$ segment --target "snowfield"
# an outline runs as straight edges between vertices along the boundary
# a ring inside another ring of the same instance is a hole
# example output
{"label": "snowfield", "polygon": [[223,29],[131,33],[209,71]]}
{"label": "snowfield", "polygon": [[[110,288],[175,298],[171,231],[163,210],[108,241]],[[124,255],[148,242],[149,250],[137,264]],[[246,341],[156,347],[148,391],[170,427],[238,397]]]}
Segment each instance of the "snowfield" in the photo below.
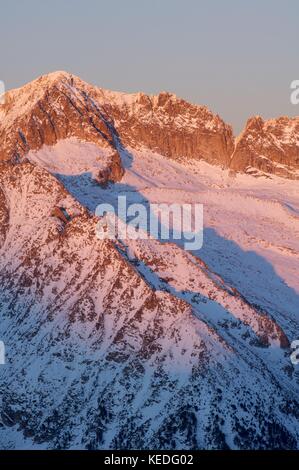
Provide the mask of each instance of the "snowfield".
{"label": "snowfield", "polygon": [[[7,346],[7,365],[0,368],[1,394],[0,444],[2,448],[104,448],[218,449],[299,448],[299,372],[290,360],[290,341],[299,338],[299,181],[291,181],[274,176],[255,176],[236,174],[201,161],[171,160],[147,150],[119,149],[125,169],[123,180],[104,188],[94,182],[93,173],[105,163],[106,154],[93,145],[72,138],[27,155],[29,162],[1,170],[0,189],[0,215],[5,222],[1,248],[0,337]],[[105,202],[116,204],[118,195],[126,195],[129,203],[200,203],[204,205],[204,241],[202,249],[195,252],[186,252],[179,241],[135,240],[98,241],[95,235],[96,219],[93,215],[98,204]],[[49,214],[54,206],[65,206],[73,218],[67,225]]]}
{"label": "snowfield", "polygon": [[117,207],[117,196],[126,195],[128,203],[143,202],[146,206],[150,203],[204,204],[204,247],[197,253],[211,268],[243,293],[245,297],[267,309],[276,310],[278,315],[283,311],[288,319],[293,318],[299,321],[299,267],[299,181],[289,180],[273,175],[256,177],[244,174],[233,174],[229,171],[202,161],[188,161],[182,157],[181,162],[173,161],[145,149],[141,151],[130,149],[121,152],[126,172],[121,182],[104,189],[94,184],[91,177],[96,162],[100,159],[92,144],[77,142],[77,148],[74,140],[59,143],[50,150],[46,148],[27,157],[56,175],[75,198],[93,213],[99,203],[107,202]]}

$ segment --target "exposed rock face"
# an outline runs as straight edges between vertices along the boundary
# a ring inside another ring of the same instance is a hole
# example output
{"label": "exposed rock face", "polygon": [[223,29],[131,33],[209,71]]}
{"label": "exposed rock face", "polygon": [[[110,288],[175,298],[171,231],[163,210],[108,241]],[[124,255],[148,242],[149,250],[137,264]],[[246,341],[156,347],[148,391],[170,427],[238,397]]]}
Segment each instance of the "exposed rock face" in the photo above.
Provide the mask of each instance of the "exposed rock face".
{"label": "exposed rock face", "polygon": [[107,170],[97,176],[104,183],[108,181],[114,181],[112,182],[120,181],[124,173],[124,170],[121,163],[119,152],[116,149],[109,157],[109,161],[107,166]]}
{"label": "exposed rock face", "polygon": [[2,245],[3,244],[6,237],[6,233],[8,229],[9,219],[9,214],[6,202],[6,199],[5,194],[2,188],[0,186],[0,249]]}
{"label": "exposed rock face", "polygon": [[[254,298],[251,302],[235,287],[211,269],[198,255],[191,255],[178,245],[157,240],[98,240],[95,231],[98,220],[90,214],[99,201],[113,201],[124,189],[136,203],[141,194],[129,184],[104,186],[109,181],[119,181],[124,174],[119,155],[125,147],[145,147],[174,159],[184,157],[199,159],[229,167],[233,145],[232,129],[203,107],[191,105],[165,92],[153,98],[142,94],[128,95],[97,89],[68,74],[57,72],[7,94],[5,105],[0,107],[0,337],[7,347],[7,367],[0,366],[0,448],[28,447],[101,449],[297,449],[299,445],[298,383],[289,361],[289,340],[298,329],[298,322],[291,316],[259,306]],[[254,141],[250,147],[250,164],[260,165],[260,155],[270,134],[280,142],[285,142],[287,124],[281,123],[280,132],[259,121],[250,125]],[[251,256],[248,272],[234,260],[235,246],[227,253],[227,245],[212,237],[217,260],[245,277],[261,267]],[[185,183],[178,191],[184,194],[190,182],[184,166],[161,157],[165,164],[163,180],[176,181],[179,168]],[[288,137],[283,164],[297,165],[295,141],[298,130],[296,123]],[[149,185],[150,180],[144,157],[138,172],[132,164],[131,172]],[[175,189],[156,185],[156,175],[164,166],[154,165],[155,190],[170,196]],[[240,171],[248,167],[245,132]],[[241,215],[233,210],[226,215],[230,220]],[[210,192],[211,187],[201,185],[201,194]],[[192,190],[186,197],[195,197]]]}
{"label": "exposed rock face", "polygon": [[108,158],[111,168],[107,175],[111,181],[117,181],[123,176],[123,170],[118,152],[114,143],[114,135],[105,116],[90,96],[85,90],[84,83],[68,74],[58,72],[47,76],[43,76],[20,89],[9,92],[5,95],[5,104],[0,107],[0,139],[1,143],[0,154],[0,160],[17,162],[31,150],[38,150],[44,145],[53,145],[59,141],[71,137],[75,137],[80,140],[94,143],[103,149],[111,149],[111,154]]}
{"label": "exposed rock face", "polygon": [[113,117],[115,127],[124,145],[136,148],[144,147],[168,157],[175,158],[184,157],[198,159],[204,159],[208,162],[227,166],[234,146],[232,130],[230,126],[224,123],[220,117],[210,112],[206,107],[193,105],[169,93],[164,92],[156,96],[149,96],[141,93],[129,96],[128,95],[103,93],[100,99],[109,115]]}
{"label": "exposed rock face", "polygon": [[[232,290],[197,257],[191,257],[178,246],[157,241],[135,241],[127,252],[123,244],[110,240],[97,240],[95,233],[96,221],[49,172],[32,163],[6,164],[0,167],[0,219],[6,221],[0,248],[0,337],[7,346],[7,367],[0,367],[0,448],[18,448],[20,435],[23,447],[103,449],[226,449],[292,449],[298,448],[298,398],[294,382],[283,368],[288,362],[284,349],[288,344],[287,338],[274,319],[247,302],[236,290]],[[65,224],[50,214],[54,207],[63,207],[73,217]],[[275,360],[266,360],[274,348]],[[131,251],[135,253],[134,264]]]}
{"label": "exposed rock face", "polygon": [[286,117],[265,121],[259,117],[250,118],[245,129],[235,142],[231,127],[205,107],[191,104],[170,93],[163,92],[156,96],[151,96],[140,93],[131,95],[102,89],[89,85],[73,75],[63,72],[58,72],[41,77],[20,89],[7,92],[5,96],[5,104],[0,106],[0,160],[20,161],[30,150],[38,150],[44,145],[54,145],[57,141],[72,137],[96,144],[101,148],[112,149],[107,168],[98,179],[104,184],[108,181],[120,181],[124,171],[120,160],[119,151],[122,147],[145,148],[171,158],[203,159],[209,163],[220,165],[236,171],[245,171],[253,173],[253,169],[294,179],[299,178],[299,118],[290,119]]}
{"label": "exposed rock face", "polygon": [[251,170],[255,168],[266,173],[275,174],[286,177],[295,179],[299,178],[299,147],[299,117],[293,118],[283,117],[271,120],[265,121],[258,116],[249,119],[245,129],[237,140],[235,148],[230,165],[232,169],[239,171]]}
{"label": "exposed rock face", "polygon": [[6,94],[6,104],[1,107],[1,115],[0,133],[1,145],[0,160],[18,160],[30,150],[37,150],[43,145],[54,145],[58,140],[73,137],[92,142],[104,148],[115,148],[112,169],[112,179],[120,179],[123,173],[117,153],[116,142],[136,148],[144,147],[172,158],[186,157],[198,159],[202,158],[209,162],[227,166],[233,149],[233,140],[232,129],[221,120],[219,116],[213,114],[206,107],[193,105],[167,92],[152,97],[141,93],[130,95],[110,91],[90,86],[78,78],[63,72],[57,72],[40,78],[18,90],[14,90]]}

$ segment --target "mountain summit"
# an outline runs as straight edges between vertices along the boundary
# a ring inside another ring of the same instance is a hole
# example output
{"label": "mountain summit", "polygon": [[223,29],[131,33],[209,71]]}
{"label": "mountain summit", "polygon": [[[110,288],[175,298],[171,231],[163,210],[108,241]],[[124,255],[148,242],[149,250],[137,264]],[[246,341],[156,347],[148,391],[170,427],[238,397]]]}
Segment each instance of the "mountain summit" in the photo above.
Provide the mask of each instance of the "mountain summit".
{"label": "mountain summit", "polygon": [[266,121],[256,117],[249,120],[245,129],[235,141],[231,127],[204,106],[193,105],[171,93],[163,92],[156,96],[150,96],[142,93],[130,94],[109,91],[89,85],[77,77],[65,72],[56,72],[41,77],[20,89],[7,92],[5,105],[0,106],[0,116],[1,160],[20,159],[30,150],[38,150],[43,144],[52,145],[61,139],[73,136],[96,144],[102,148],[110,148],[112,167],[110,177],[112,181],[118,180],[123,174],[117,154],[117,144],[138,149],[145,148],[173,159],[187,158],[204,161],[237,171],[275,174],[294,179],[298,178],[299,162],[299,118],[282,118]]}
{"label": "mountain summit", "polygon": [[[140,93],[129,95],[95,88],[69,74],[59,72],[42,77],[21,89],[9,91],[0,112],[0,337],[6,347],[5,365],[0,364],[0,448],[70,449],[299,449],[299,377],[290,359],[290,344],[299,332],[298,306],[299,214],[298,181],[282,178],[273,173],[283,170],[285,176],[294,176],[290,165],[296,165],[296,120],[279,120],[269,124],[258,118],[251,121],[235,145],[230,127],[204,107],[192,105],[167,92],[152,97]],[[204,204],[203,248],[188,252],[179,239],[165,241],[157,236],[144,239],[124,236],[101,240],[97,239],[95,208],[101,203],[115,205],[119,196],[125,197],[128,204],[141,203],[146,211],[152,204]]]}

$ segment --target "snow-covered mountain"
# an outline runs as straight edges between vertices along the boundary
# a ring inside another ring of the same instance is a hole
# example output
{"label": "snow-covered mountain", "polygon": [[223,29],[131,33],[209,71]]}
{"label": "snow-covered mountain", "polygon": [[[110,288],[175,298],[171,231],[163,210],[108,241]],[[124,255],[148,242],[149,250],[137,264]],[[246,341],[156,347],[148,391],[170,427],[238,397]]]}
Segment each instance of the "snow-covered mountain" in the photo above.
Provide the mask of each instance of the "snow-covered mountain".
{"label": "snow-covered mountain", "polygon": [[231,158],[230,167],[238,171],[246,171],[249,173],[256,174],[256,168],[266,173],[274,174],[293,179],[299,179],[299,117],[292,118],[284,117],[264,121],[259,115],[248,120],[246,127],[239,137],[236,141],[234,152]]}
{"label": "snow-covered mountain", "polygon": [[56,72],[41,77],[19,89],[7,92],[5,96],[5,104],[0,106],[0,137],[1,141],[0,160],[17,160],[22,157],[30,150],[38,150],[43,145],[52,145],[63,139],[73,137],[97,144],[106,151],[107,159],[112,162],[109,180],[116,181],[122,177],[122,171],[119,156],[115,150],[117,140],[125,147],[130,147],[139,150],[144,148],[179,161],[183,157],[220,165],[233,171],[268,173],[295,179],[299,179],[299,117],[293,118],[283,117],[266,121],[258,116],[249,119],[246,127],[239,137],[234,139],[232,128],[206,107],[191,104],[171,93],[163,92],[156,96],[150,96],[142,93],[128,94],[106,90],[89,85],[78,78],[65,72]]}
{"label": "snow-covered mountain", "polygon": [[[230,127],[203,107],[194,106],[166,93],[153,98],[142,94],[128,95],[95,88],[68,74],[55,72],[8,94],[5,105],[0,106],[1,163],[0,168],[0,336],[6,347],[6,365],[0,365],[0,448],[103,448],[220,449],[299,448],[299,374],[290,360],[290,341],[299,338],[299,295],[298,272],[299,244],[299,181],[261,172],[269,169],[256,167],[255,176],[230,170],[237,153]],[[99,240],[96,235],[95,207],[102,202],[115,203],[119,195],[126,195],[128,202],[157,203],[204,203],[204,245],[199,251],[189,252],[179,243],[156,240]]]}

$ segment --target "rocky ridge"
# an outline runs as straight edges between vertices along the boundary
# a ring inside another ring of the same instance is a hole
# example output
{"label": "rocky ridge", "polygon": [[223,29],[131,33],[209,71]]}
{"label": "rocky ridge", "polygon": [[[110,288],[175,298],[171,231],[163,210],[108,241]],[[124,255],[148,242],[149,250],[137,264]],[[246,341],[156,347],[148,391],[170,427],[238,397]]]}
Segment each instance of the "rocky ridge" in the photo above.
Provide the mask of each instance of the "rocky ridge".
{"label": "rocky ridge", "polygon": [[[104,200],[115,187],[132,195],[135,185],[119,183],[130,156],[130,148],[147,149],[165,155],[168,166],[164,173],[170,175],[170,159],[204,159],[210,163],[232,168],[238,159],[233,152],[234,145],[231,128],[205,108],[191,105],[166,92],[152,98],[142,94],[128,95],[95,88],[68,74],[61,72],[42,77],[19,90],[8,92],[5,105],[0,107],[1,162],[0,167],[0,338],[6,344],[6,366],[0,368],[0,447],[5,448],[164,449],[298,449],[298,379],[291,366],[289,344],[297,325],[295,317],[269,311],[250,301],[237,289],[204,263],[198,253],[192,255],[173,243],[162,243],[158,240],[98,240],[95,233],[97,220],[86,203],[89,193],[94,191],[95,201],[100,193]],[[269,126],[257,118],[239,140],[244,147],[251,145],[251,161],[239,156],[240,168],[236,171],[247,171],[252,164],[261,165],[255,156],[257,142],[263,147],[270,129],[289,148],[289,136],[295,142],[297,129],[295,120],[290,133],[282,133],[289,122],[282,122],[278,134],[276,123]],[[84,155],[88,153],[98,172],[97,158],[105,161],[99,180],[102,186],[111,181],[117,184],[99,187],[84,168]],[[55,158],[71,159],[58,162],[67,171],[57,175]],[[239,268],[228,259],[223,258],[231,271]],[[289,163],[277,153],[276,160],[289,168]],[[262,140],[246,137],[256,133],[263,135]],[[145,174],[144,159],[141,168],[141,182]],[[260,171],[270,171],[269,167],[261,166]],[[291,158],[296,160],[295,145]]]}
{"label": "rocky ridge", "polygon": [[72,137],[95,143],[101,148],[110,149],[111,153],[107,161],[110,171],[106,178],[112,181],[118,181],[123,173],[118,151],[118,145],[139,149],[143,147],[170,158],[203,159],[209,163],[216,164],[237,171],[254,173],[254,169],[261,172],[294,179],[298,179],[299,157],[299,118],[291,118],[283,117],[266,121],[258,116],[249,119],[245,129],[238,138],[234,139],[232,128],[206,107],[191,104],[171,93],[163,92],[156,96],[150,96],[143,93],[128,94],[106,90],[89,85],[78,78],[65,72],[57,72],[41,77],[17,90],[8,91],[5,96],[5,104],[0,106],[0,136],[1,142],[0,159],[17,161],[31,150],[38,150],[43,145],[53,145],[59,140]]}
{"label": "rocky ridge", "polygon": [[231,158],[230,167],[237,171],[253,171],[256,169],[268,174],[276,174],[280,176],[292,179],[299,179],[299,117],[294,118],[282,117],[270,120],[263,120],[259,115],[248,120],[245,130],[241,134],[237,139],[234,151]]}
{"label": "rocky ridge", "polygon": [[[120,241],[98,240],[95,235],[96,220],[47,171],[29,163],[14,165],[3,163],[0,170],[0,219],[5,221],[0,250],[0,309],[1,315],[0,336],[7,346],[7,366],[0,368],[1,382],[0,442],[3,448],[13,448],[18,446],[13,436],[23,436],[25,446],[36,448],[134,449],[139,448],[187,449],[200,448],[297,448],[298,432],[293,426],[298,407],[292,391],[295,383],[287,372],[288,339],[272,317],[259,310],[212,272],[199,258],[190,256],[175,245],[164,245],[157,241],[138,243],[126,248]],[[51,213],[52,208],[64,205],[71,219],[67,224]],[[268,358],[274,348],[279,359],[276,366],[269,367]],[[175,278],[169,279],[168,268]]]}

